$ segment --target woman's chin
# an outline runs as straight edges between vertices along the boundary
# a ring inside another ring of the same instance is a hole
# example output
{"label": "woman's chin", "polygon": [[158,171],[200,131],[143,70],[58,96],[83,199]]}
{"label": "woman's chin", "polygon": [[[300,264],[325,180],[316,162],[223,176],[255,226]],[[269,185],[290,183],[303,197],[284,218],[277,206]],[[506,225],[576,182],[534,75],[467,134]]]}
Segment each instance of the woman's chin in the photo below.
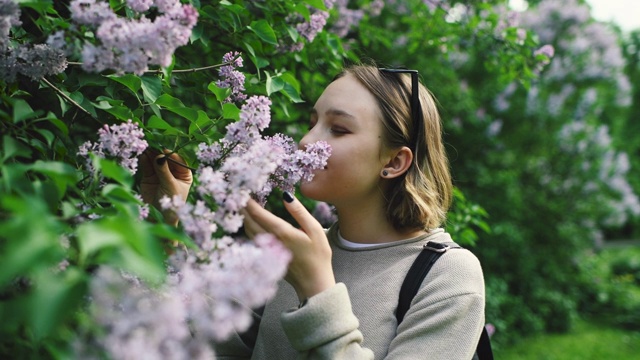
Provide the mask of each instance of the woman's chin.
{"label": "woman's chin", "polygon": [[300,193],[304,196],[311,199],[321,201],[323,200],[318,197],[322,197],[319,191],[320,190],[317,183],[313,180],[309,181],[305,181],[301,182],[299,187],[300,189]]}

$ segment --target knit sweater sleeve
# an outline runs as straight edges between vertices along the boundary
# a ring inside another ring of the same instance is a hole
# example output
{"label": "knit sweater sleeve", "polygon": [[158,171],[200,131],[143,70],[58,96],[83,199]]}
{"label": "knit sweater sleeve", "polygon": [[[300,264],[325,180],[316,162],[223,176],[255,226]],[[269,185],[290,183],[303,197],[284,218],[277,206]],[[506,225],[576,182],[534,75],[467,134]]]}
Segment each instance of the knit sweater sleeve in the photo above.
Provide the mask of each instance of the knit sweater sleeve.
{"label": "knit sweater sleeve", "polygon": [[284,331],[294,349],[300,354],[300,358],[305,359],[362,360],[374,358],[373,352],[361,346],[363,339],[362,333],[358,330],[359,322],[351,308],[351,304],[346,286],[339,282],[334,286],[308,299],[307,303],[299,309],[291,310],[282,314],[281,320]]}
{"label": "knit sweater sleeve", "polygon": [[472,359],[484,325],[484,309],[485,305],[483,276],[479,261],[473,254],[466,250],[449,250],[435,263],[412,302],[402,323],[398,326],[397,334],[391,343],[386,359],[415,359],[418,353],[431,360],[446,359]]}

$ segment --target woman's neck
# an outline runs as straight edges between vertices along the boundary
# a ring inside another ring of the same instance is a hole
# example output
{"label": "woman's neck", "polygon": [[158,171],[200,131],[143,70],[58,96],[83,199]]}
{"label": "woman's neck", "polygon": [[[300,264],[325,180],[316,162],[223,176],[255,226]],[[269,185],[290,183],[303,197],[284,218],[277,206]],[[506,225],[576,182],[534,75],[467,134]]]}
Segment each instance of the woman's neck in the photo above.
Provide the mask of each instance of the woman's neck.
{"label": "woman's neck", "polygon": [[395,229],[386,216],[381,206],[371,206],[369,207],[361,207],[357,209],[349,208],[351,209],[337,208],[340,233],[343,238],[349,241],[357,243],[384,243],[406,239],[421,235],[426,231],[417,229],[401,230]]}

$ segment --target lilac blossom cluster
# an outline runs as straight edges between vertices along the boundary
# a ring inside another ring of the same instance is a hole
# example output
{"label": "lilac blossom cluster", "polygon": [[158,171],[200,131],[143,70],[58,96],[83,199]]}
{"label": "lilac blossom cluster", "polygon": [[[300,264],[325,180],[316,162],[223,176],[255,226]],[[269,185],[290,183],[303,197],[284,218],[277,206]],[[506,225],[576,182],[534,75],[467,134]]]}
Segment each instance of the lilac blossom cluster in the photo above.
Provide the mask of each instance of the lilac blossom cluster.
{"label": "lilac blossom cluster", "polygon": [[315,170],[324,168],[331,153],[331,147],[325,142],[321,141],[309,144],[303,149],[298,149],[292,138],[279,134],[266,139],[278,148],[283,149],[278,162],[279,166],[273,174],[268,187],[279,188],[286,191],[293,191],[295,185],[302,181],[310,181],[313,179]]}
{"label": "lilac blossom cluster", "polygon": [[626,178],[630,166],[627,153],[617,152],[612,148],[612,140],[606,125],[596,126],[589,125],[584,121],[577,121],[566,124],[560,131],[558,137],[561,149],[580,162],[578,171],[583,174],[573,174],[572,178],[564,180],[563,187],[573,187],[579,184],[573,179],[588,179],[584,184],[580,184],[582,195],[589,198],[597,199],[597,203],[605,205],[608,209],[606,216],[602,220],[603,224],[609,226],[618,226],[625,223],[630,215],[636,216],[640,215],[640,200],[631,187]]}
{"label": "lilac blossom cluster", "polygon": [[224,55],[222,60],[224,65],[219,69],[220,80],[217,81],[216,85],[221,88],[231,88],[231,93],[229,96],[224,102],[231,102],[238,103],[243,101],[248,97],[244,94],[245,88],[244,89],[245,75],[236,69],[243,66],[243,60],[240,53],[236,52],[229,52]]}
{"label": "lilac blossom cluster", "polygon": [[[603,23],[591,21],[589,8],[587,4],[583,4],[576,0],[569,0],[562,2],[544,0],[535,7],[523,13],[520,21],[522,26],[537,33],[541,43],[556,44],[554,54],[557,59],[551,62],[542,75],[546,81],[556,81],[565,83],[569,81],[585,81],[602,80],[611,81],[618,89],[617,103],[621,106],[628,106],[631,101],[631,86],[629,80],[624,71],[624,57],[616,34]],[[543,47],[537,51],[543,51]]]}
{"label": "lilac blossom cluster", "polygon": [[[287,22],[295,26],[296,30],[300,36],[310,42],[312,42],[315,38],[324,28],[329,17],[329,13],[328,11],[332,9],[336,0],[324,0],[326,11],[315,8],[308,5],[306,6],[310,9],[309,19],[307,20],[301,15],[297,13],[288,17]],[[295,52],[303,50],[304,42],[298,41],[292,45],[281,43],[279,47],[281,51]]]}
{"label": "lilac blossom cluster", "polygon": [[[138,359],[142,358],[161,359],[215,359],[210,343],[223,340],[235,332],[241,333],[250,326],[252,309],[263,305],[276,293],[278,281],[285,275],[291,256],[287,249],[271,234],[260,234],[252,241],[238,241],[228,237],[208,241],[201,246],[197,255],[179,251],[170,258],[170,274],[163,284],[153,287],[136,277],[107,267],[100,268],[92,279],[90,291],[91,299],[90,314],[105,332],[94,339],[98,346],[117,359]],[[89,349],[86,340],[81,338],[75,345],[76,355],[90,355],[96,349]]]}
{"label": "lilac blossom cluster", "polygon": [[[198,12],[191,4],[181,4],[179,0],[128,0],[127,3],[131,9],[139,13],[139,18],[124,18],[117,16],[110,7],[109,3],[101,0],[73,0],[70,5],[72,20],[78,24],[85,25],[93,29],[99,44],[86,43],[82,49],[83,67],[86,71],[98,72],[108,69],[112,69],[119,73],[134,73],[139,75],[148,70],[148,65],[158,65],[164,67],[171,65],[173,53],[177,47],[187,44],[193,28],[197,22]],[[154,6],[159,13],[152,21],[140,13],[147,11]]]}
{"label": "lilac blossom cluster", "polygon": [[312,214],[317,221],[325,227],[329,227],[337,220],[337,216],[335,213],[335,208],[329,204],[325,202],[317,202]]}
{"label": "lilac blossom cluster", "polygon": [[128,120],[126,123],[116,124],[109,126],[105,124],[98,132],[99,137],[98,142],[94,143],[90,141],[85,142],[80,146],[77,154],[85,159],[85,163],[88,170],[93,171],[92,161],[90,155],[91,153],[100,158],[110,158],[115,160],[123,167],[133,174],[137,172],[138,158],[144,151],[148,147],[148,143],[144,139],[144,132],[139,128],[138,124]]}
{"label": "lilac blossom cluster", "polygon": [[21,26],[20,15],[20,10],[18,4],[13,0],[0,0],[0,50],[3,51],[7,49],[9,45],[9,39],[10,31],[12,26]]}
{"label": "lilac blossom cluster", "polygon": [[0,80],[7,82],[14,82],[18,73],[26,76],[33,80],[41,80],[44,76],[57,74],[65,70],[67,66],[67,59],[61,51],[53,48],[46,44],[21,44],[11,47],[10,36],[11,27],[21,25],[20,16],[20,10],[17,4],[12,0],[0,0]]}
{"label": "lilac blossom cluster", "polygon": [[[313,176],[313,171],[324,167],[330,155],[330,147],[324,142],[310,144],[303,150],[298,150],[292,139],[280,134],[272,137],[262,137],[261,132],[270,124],[270,100],[262,96],[253,96],[247,100],[241,109],[239,120],[227,125],[225,137],[219,142],[209,145],[202,143],[198,146],[197,156],[202,166],[197,171],[195,188],[201,200],[194,205],[187,204],[183,205],[180,199],[163,199],[162,206],[175,212],[183,223],[186,232],[199,244],[206,242],[219,228],[228,233],[234,233],[241,227],[243,218],[240,211],[246,204],[253,194],[262,203],[274,188],[293,190],[294,185],[300,181],[310,181]],[[210,204],[211,211],[204,205]]]}

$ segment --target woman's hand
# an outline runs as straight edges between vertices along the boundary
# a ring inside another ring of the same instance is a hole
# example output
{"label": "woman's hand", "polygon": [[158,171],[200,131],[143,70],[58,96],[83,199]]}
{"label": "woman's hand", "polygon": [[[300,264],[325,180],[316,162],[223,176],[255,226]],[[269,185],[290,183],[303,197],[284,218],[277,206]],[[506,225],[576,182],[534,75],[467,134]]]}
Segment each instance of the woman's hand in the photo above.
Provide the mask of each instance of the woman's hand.
{"label": "woman's hand", "polygon": [[332,252],[323,228],[298,200],[288,193],[284,193],[285,207],[302,228],[296,228],[284,220],[274,215],[260,206],[257,202],[250,200],[244,212],[245,218],[244,223],[246,232],[251,238],[259,233],[270,233],[277,237],[292,253],[292,258],[285,280],[292,285],[301,301],[317,294],[335,285],[335,281],[331,262]]}
{"label": "woman's hand", "polygon": [[167,160],[166,157],[182,164],[186,162],[176,153],[166,150],[164,154],[151,150],[146,150],[139,158],[140,169],[142,172],[142,178],[140,186],[140,190],[143,201],[153,206],[162,211],[166,223],[175,226],[178,224],[178,218],[172,211],[163,211],[159,204],[159,200],[165,196],[171,197],[177,194],[186,201],[193,178],[191,170],[188,168]]}

